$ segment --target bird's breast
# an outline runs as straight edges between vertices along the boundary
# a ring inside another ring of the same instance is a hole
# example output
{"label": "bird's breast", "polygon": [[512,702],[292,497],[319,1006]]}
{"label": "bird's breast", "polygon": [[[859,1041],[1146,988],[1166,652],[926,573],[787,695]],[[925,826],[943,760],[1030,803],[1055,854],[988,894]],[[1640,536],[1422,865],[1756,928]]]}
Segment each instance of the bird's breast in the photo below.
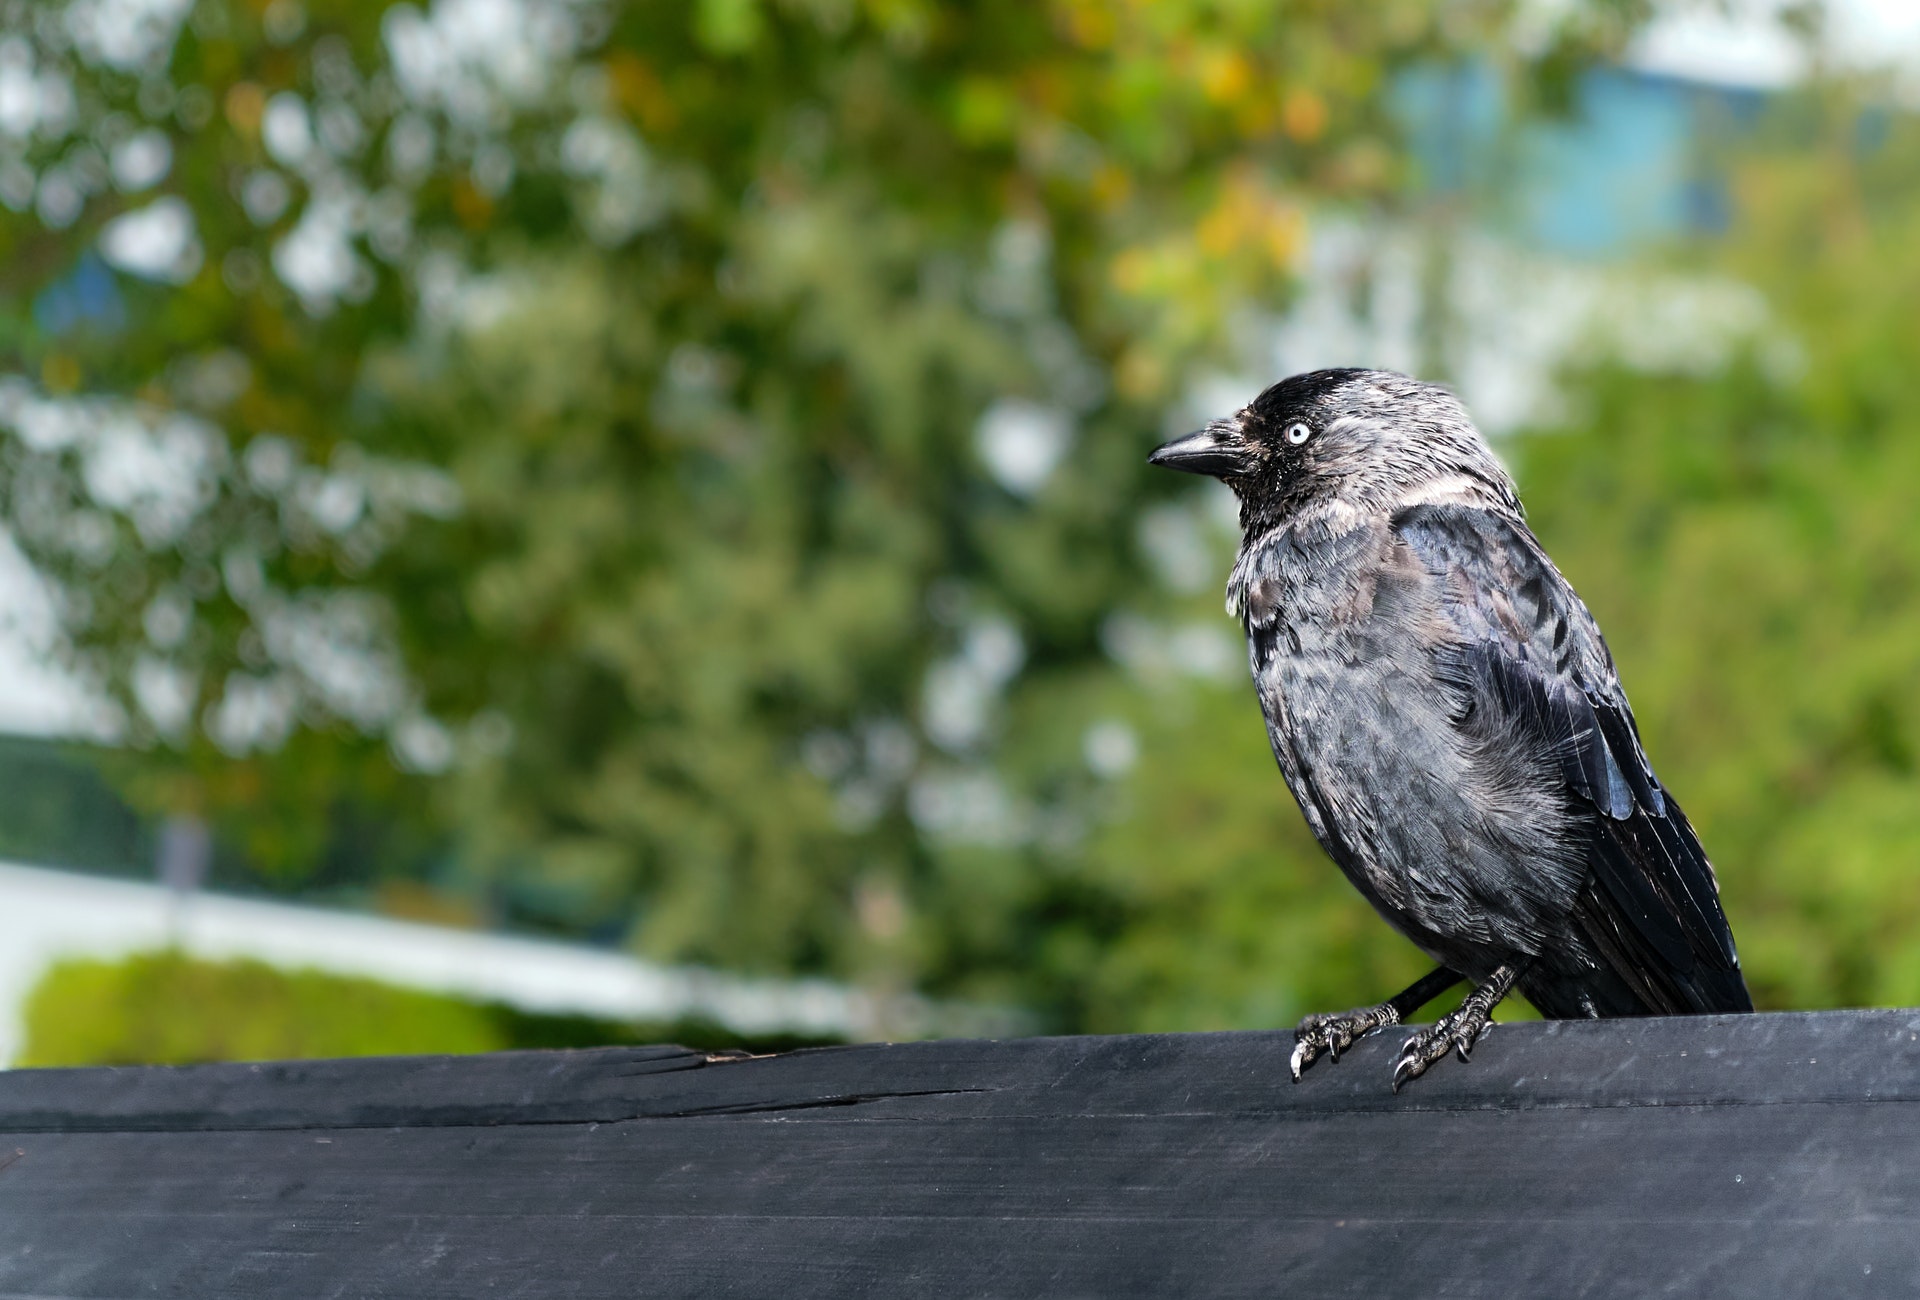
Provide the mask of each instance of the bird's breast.
{"label": "bird's breast", "polygon": [[1538,804],[1520,799],[1510,807],[1489,797],[1484,761],[1458,726],[1456,691],[1440,677],[1435,649],[1448,634],[1439,612],[1438,581],[1385,538],[1334,549],[1348,560],[1341,564],[1277,549],[1246,583],[1245,619],[1250,663],[1276,759],[1317,838],[1362,893],[1402,930],[1490,940],[1489,924],[1518,934],[1539,928],[1532,903],[1504,900],[1527,821],[1540,819]]}

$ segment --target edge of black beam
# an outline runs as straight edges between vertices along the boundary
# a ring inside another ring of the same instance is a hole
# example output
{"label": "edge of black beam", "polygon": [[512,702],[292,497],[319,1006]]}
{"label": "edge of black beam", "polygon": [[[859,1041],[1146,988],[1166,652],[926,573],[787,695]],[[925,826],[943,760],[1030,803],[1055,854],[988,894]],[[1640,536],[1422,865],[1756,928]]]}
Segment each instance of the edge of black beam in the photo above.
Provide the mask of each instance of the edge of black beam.
{"label": "edge of black beam", "polygon": [[1407,1029],[1375,1034],[1334,1063],[1321,1060],[1298,1086],[1287,1079],[1288,1031],[938,1041],[809,1049],[768,1057],[709,1054],[675,1046],[160,1067],[16,1070],[0,1072],[0,1132],[123,1132],[474,1126],[619,1122],[860,1107],[862,1116],[1108,1114],[1316,1115],[1337,1112],[1746,1105],[1920,1100],[1920,1010],[1873,1010],[1499,1025],[1465,1064],[1449,1058],[1396,1096],[1389,1089],[1390,1064]]}

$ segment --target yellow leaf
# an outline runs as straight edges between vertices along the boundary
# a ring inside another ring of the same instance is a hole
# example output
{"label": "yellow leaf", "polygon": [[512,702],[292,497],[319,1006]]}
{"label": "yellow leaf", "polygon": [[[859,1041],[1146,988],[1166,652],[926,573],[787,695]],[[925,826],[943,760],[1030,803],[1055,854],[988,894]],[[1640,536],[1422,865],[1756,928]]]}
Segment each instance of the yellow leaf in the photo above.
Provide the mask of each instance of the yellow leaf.
{"label": "yellow leaf", "polygon": [[260,86],[251,82],[240,82],[233,85],[226,94],[224,104],[225,113],[231,125],[243,135],[252,136],[257,134],[264,114],[266,95]]}
{"label": "yellow leaf", "polygon": [[1246,57],[1233,49],[1209,51],[1202,56],[1200,67],[1201,86],[1208,99],[1217,104],[1231,104],[1243,97],[1253,83],[1253,69]]}
{"label": "yellow leaf", "polygon": [[1329,112],[1323,99],[1311,90],[1304,87],[1296,87],[1288,92],[1283,102],[1281,116],[1283,128],[1289,137],[1300,143],[1310,143],[1320,138],[1328,124]]}

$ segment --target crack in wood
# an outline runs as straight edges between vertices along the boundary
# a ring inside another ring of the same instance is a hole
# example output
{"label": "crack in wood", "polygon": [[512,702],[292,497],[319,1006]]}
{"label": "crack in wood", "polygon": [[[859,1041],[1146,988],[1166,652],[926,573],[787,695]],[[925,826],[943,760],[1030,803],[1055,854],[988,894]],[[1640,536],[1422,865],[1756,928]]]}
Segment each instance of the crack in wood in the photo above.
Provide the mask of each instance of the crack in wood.
{"label": "crack in wood", "polygon": [[636,1116],[635,1120],[693,1118],[707,1116],[771,1113],[855,1106],[890,1100],[992,1093],[1000,1090],[993,1088],[947,1088],[919,1090],[867,1092],[785,1101],[748,1102],[682,1109]]}

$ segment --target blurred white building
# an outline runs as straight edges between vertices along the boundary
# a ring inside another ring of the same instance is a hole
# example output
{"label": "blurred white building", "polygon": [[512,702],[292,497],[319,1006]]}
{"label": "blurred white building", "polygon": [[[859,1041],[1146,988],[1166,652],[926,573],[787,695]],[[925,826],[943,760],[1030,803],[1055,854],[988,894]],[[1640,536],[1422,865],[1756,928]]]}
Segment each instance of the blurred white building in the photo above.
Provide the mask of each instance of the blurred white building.
{"label": "blurred white building", "polygon": [[395,920],[359,913],[171,889],[159,885],[0,863],[0,1064],[16,1058],[22,1044],[21,1008],[27,995],[54,962],[64,958],[115,959],[172,946],[206,960],[253,958],[279,967],[377,979],[399,986],[508,1005],[533,1013],[585,1015],[612,1021],[660,1023],[695,1018],[715,1023],[744,1036],[784,1034],[853,1040],[881,1037],[1008,1036],[1026,1028],[1015,1014],[904,997],[877,1000],[864,992],[821,980],[753,980],[697,968],[656,965],[609,950]]}

